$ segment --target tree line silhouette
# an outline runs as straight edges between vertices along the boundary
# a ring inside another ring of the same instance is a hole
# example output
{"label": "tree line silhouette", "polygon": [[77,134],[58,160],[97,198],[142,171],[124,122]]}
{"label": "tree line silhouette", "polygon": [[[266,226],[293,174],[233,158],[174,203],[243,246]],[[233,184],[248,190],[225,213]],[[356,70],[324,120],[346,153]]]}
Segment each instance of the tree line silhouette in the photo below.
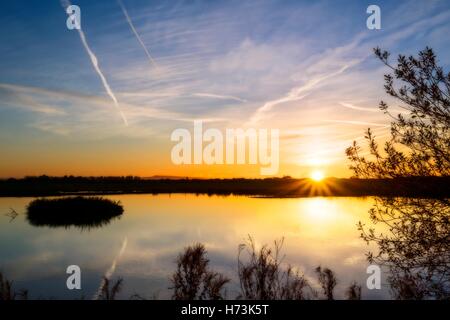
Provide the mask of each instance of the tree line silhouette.
{"label": "tree line silhouette", "polygon": [[216,195],[247,195],[271,197],[298,197],[321,196],[377,196],[440,197],[450,194],[450,176],[437,176],[423,177],[417,176],[389,178],[349,179],[327,178],[320,182],[315,182],[310,179],[295,179],[290,177],[258,179],[246,179],[242,178],[228,179],[147,179],[133,177],[45,177],[30,177],[22,179],[8,179],[0,180],[0,196],[35,196],[88,195],[121,194],[144,193],[150,194],[171,193],[186,193]]}

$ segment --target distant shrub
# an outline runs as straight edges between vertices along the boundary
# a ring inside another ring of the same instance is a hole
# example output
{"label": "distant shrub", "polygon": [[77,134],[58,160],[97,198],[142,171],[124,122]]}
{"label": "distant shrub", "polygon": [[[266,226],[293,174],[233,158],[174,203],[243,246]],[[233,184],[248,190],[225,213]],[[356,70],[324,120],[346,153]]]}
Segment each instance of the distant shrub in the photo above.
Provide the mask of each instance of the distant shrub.
{"label": "distant shrub", "polygon": [[97,227],[109,223],[111,219],[121,216],[123,212],[123,208],[121,203],[100,197],[79,197],[69,197],[50,199],[37,199],[31,202],[27,208],[27,219],[32,225],[39,226],[47,226],[56,227],[61,226],[68,227],[72,226],[81,227]]}

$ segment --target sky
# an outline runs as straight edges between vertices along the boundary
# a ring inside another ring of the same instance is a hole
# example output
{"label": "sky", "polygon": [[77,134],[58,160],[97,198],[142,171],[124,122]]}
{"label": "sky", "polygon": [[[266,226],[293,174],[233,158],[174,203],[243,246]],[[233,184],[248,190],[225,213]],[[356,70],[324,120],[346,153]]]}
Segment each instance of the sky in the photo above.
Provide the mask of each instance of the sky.
{"label": "sky", "polygon": [[[197,177],[260,177],[260,165],[175,165],[171,159],[171,151],[175,144],[170,138],[174,129],[185,128],[193,132],[193,120],[202,120],[205,128],[215,128],[223,132],[228,128],[278,129],[280,133],[279,169],[276,176],[303,177],[318,169],[328,176],[351,177],[344,151],[354,140],[360,141],[369,126],[380,140],[388,138],[390,119],[378,109],[379,100],[390,102],[394,110],[397,103],[385,95],[382,75],[389,71],[373,54],[372,49],[378,46],[391,52],[394,59],[399,54],[411,55],[428,46],[434,49],[440,63],[448,72],[450,64],[450,1],[147,1],[141,0],[103,1],[71,0],[81,8],[81,30],[68,30],[65,4],[58,0],[38,1],[17,1],[0,2],[0,177],[20,177],[30,175],[135,175],[142,176],[165,175]],[[368,30],[366,9],[373,3],[381,8],[381,30]]]}

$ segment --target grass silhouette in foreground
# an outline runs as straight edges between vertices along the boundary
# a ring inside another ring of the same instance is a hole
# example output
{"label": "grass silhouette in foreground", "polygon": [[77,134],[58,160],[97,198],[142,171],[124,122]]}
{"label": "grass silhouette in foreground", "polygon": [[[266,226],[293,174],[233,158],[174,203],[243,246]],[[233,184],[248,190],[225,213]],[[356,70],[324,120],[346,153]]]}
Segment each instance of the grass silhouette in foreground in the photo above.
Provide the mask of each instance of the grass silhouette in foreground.
{"label": "grass silhouette in foreground", "polygon": [[123,280],[122,278],[118,278],[117,280],[112,283],[110,279],[106,277],[103,277],[102,282],[102,283],[97,300],[116,300],[116,297],[118,293],[122,290]]}
{"label": "grass silhouette in foreground", "polygon": [[37,199],[29,203],[27,207],[27,219],[33,226],[68,227],[73,226],[82,228],[99,227],[109,223],[111,219],[119,217],[123,214],[123,206],[118,202],[98,197],[79,197],[68,197],[53,199]]}
{"label": "grass silhouette in foreground", "polygon": [[[289,265],[283,263],[284,257],[281,253],[283,241],[275,241],[274,248],[264,245],[258,250],[250,236],[247,243],[239,246],[237,275],[240,286],[240,291],[238,295],[230,298],[246,300],[314,300],[318,299],[335,300],[334,290],[338,281],[335,274],[331,269],[319,266],[314,270],[317,276],[319,287],[314,289],[309,279]],[[210,268],[207,252],[203,244],[197,243],[184,249],[177,258],[177,267],[174,273],[168,278],[172,285],[168,288],[172,291],[171,298],[177,300],[218,300],[227,299],[226,285],[230,282],[229,278]],[[413,277],[407,268],[420,269],[424,267],[419,262],[415,261],[413,266],[408,265],[410,261],[402,262],[390,261],[391,264],[400,263],[396,267],[401,269],[401,274],[391,267],[392,275],[388,276],[388,281],[391,286],[393,299],[410,300],[435,299],[448,299],[446,276],[448,270],[444,264],[442,270],[432,269],[434,273],[428,277],[421,273]],[[124,280],[120,277],[114,282],[104,276],[98,295],[93,299],[100,300],[116,300],[124,284]],[[28,299],[28,292],[24,290],[17,292],[12,289],[12,282],[3,277],[0,272],[0,300]],[[349,300],[361,300],[362,287],[353,281],[345,291],[345,297]],[[130,299],[146,300],[142,295],[135,294]],[[436,277],[442,280],[436,282]],[[402,239],[397,240],[402,244]],[[400,252],[400,258],[404,258]]]}
{"label": "grass silhouette in foreground", "polygon": [[[247,243],[239,246],[238,263],[238,275],[241,293],[235,298],[246,300],[302,300],[321,299],[320,295],[310,284],[303,274],[297,271],[294,272],[292,266],[283,267],[281,252],[283,241],[276,241],[273,249],[265,245],[257,250],[253,240],[250,236]],[[178,300],[187,300],[226,299],[226,291],[225,286],[230,280],[223,275],[210,269],[206,250],[203,244],[196,244],[186,248],[178,257],[176,270],[170,279],[172,285],[169,289],[173,290],[172,298]],[[334,272],[327,268],[319,267],[315,270],[322,289],[323,299],[334,300],[334,289],[337,282]],[[347,299],[356,300],[361,299],[361,287],[353,282],[347,290]],[[242,257],[244,252],[248,253],[246,257]]]}
{"label": "grass silhouette in foreground", "polygon": [[[313,290],[308,281],[303,275],[298,272],[294,272],[292,267],[289,265],[285,268],[281,267],[282,262],[281,251],[283,240],[274,242],[274,249],[264,245],[261,249],[257,250],[253,240],[250,236],[246,244],[241,244],[239,248],[238,261],[238,271],[241,293],[238,298],[248,300],[303,300],[312,298],[317,296],[317,293]],[[242,255],[243,252],[248,254],[245,259]]]}
{"label": "grass silhouette in foreground", "polygon": [[223,291],[223,286],[231,280],[222,275],[209,269],[209,261],[206,256],[206,250],[203,244],[196,244],[186,248],[184,252],[179,255],[177,261],[177,269],[170,279],[172,285],[171,289],[173,290],[172,298],[175,300],[220,300],[224,298]]}
{"label": "grass silhouette in foreground", "polygon": [[28,298],[28,291],[26,290],[21,290],[17,292],[13,289],[13,282],[8,280],[0,271],[0,301],[5,301],[16,300],[20,299],[23,300],[27,300]]}
{"label": "grass silhouette in foreground", "polygon": [[[252,238],[249,236],[247,243],[239,246],[238,261],[238,275],[241,291],[235,299],[250,300],[310,300],[315,299],[334,300],[333,292],[337,281],[333,271],[327,268],[316,267],[316,271],[322,290],[322,295],[311,286],[309,281],[298,271],[294,272],[291,266],[282,266],[282,259],[281,252],[283,241],[275,241],[274,250],[266,245],[257,250]],[[178,256],[176,261],[177,267],[169,279],[172,285],[168,288],[173,291],[171,298],[175,300],[223,300],[227,298],[225,285],[231,282],[229,278],[211,269],[209,265],[210,261],[207,257],[207,250],[203,244],[199,243],[187,247]],[[103,276],[101,285],[94,300],[116,300],[123,287],[124,281],[120,276],[115,281]],[[28,292],[24,290],[16,293],[12,288],[12,282],[7,280],[0,274],[0,300],[28,299]],[[354,281],[347,290],[346,295],[349,300],[361,300],[361,288]],[[129,299],[136,300],[146,300],[142,295],[134,294]],[[245,251],[246,257],[242,256]],[[156,295],[152,298],[157,299]]]}

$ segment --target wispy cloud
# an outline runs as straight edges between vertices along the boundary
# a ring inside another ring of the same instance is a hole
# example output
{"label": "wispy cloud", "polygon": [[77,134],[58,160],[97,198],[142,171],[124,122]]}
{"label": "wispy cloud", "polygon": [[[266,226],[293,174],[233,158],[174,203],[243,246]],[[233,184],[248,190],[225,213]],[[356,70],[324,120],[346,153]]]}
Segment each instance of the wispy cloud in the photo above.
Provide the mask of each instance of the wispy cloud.
{"label": "wispy cloud", "polygon": [[363,121],[344,120],[343,120],[333,120],[327,119],[322,121],[327,122],[338,123],[356,125],[365,126],[369,126],[382,127],[389,128],[389,125],[380,123],[369,122]]}
{"label": "wispy cloud", "polygon": [[247,102],[247,100],[238,97],[227,95],[223,95],[208,93],[195,93],[191,96],[200,97],[209,98],[227,100],[232,100],[240,102]]}
{"label": "wispy cloud", "polygon": [[377,108],[367,108],[355,106],[354,104],[343,102],[339,102],[340,105],[346,108],[354,110],[369,112],[378,112],[381,111]]}
{"label": "wispy cloud", "polygon": [[67,113],[61,108],[55,107],[43,102],[38,101],[35,96],[36,95],[30,94],[31,95],[22,94],[18,91],[14,90],[16,86],[0,83],[0,91],[3,91],[2,94],[3,105],[10,105],[15,108],[15,107],[34,112],[41,113],[45,115],[64,115]]}
{"label": "wispy cloud", "polygon": [[[344,107],[349,109],[367,112],[381,113],[379,108],[374,108],[360,107],[350,103],[344,102],[339,102],[340,105]],[[409,113],[405,110],[404,110],[396,108],[389,108],[389,112],[400,113],[402,114]]]}
{"label": "wispy cloud", "polygon": [[[38,113],[27,126],[59,135],[68,135],[74,133],[78,135],[83,134],[93,138],[118,134],[115,120],[115,115],[110,112],[111,103],[109,97],[88,95],[77,92],[25,86],[5,83],[0,83],[0,93],[3,103],[0,107],[15,109],[19,108]],[[134,125],[127,128],[126,135],[148,135],[149,129],[147,125],[149,120],[158,120],[190,122],[194,119],[191,115],[176,112],[154,107],[150,104],[126,102],[128,103],[121,103],[121,107],[125,110],[128,116],[128,121]],[[218,118],[205,117],[209,121],[219,121]]]}
{"label": "wispy cloud", "polygon": [[293,88],[289,93],[282,97],[277,99],[266,102],[262,107],[258,108],[251,118],[249,124],[255,124],[263,119],[265,114],[271,110],[275,106],[283,103],[300,100],[307,96],[308,91],[312,90],[314,88],[319,84],[324,81],[328,79],[338,75],[346,71],[350,67],[360,62],[360,60],[355,60],[348,64],[341,67],[341,68],[334,72],[319,75],[307,81],[304,85],[297,87]]}

